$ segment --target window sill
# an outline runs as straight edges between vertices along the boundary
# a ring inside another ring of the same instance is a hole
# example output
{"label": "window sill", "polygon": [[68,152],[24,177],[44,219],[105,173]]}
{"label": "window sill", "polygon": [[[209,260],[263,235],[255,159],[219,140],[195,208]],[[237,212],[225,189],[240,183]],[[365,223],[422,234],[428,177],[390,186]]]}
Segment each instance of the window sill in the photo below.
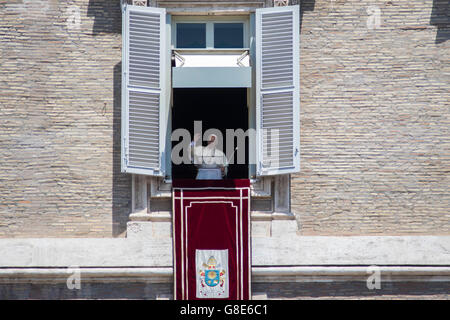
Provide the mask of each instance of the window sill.
{"label": "window sill", "polygon": [[[172,222],[172,212],[168,211],[146,212],[141,211],[130,214],[130,221],[140,221],[163,222]],[[285,220],[295,220],[295,216],[292,212],[287,213],[267,212],[251,211],[251,221],[262,221]]]}
{"label": "window sill", "polygon": [[[163,198],[170,199],[172,196],[172,180],[170,179],[165,180],[161,179],[153,178],[149,178],[150,188],[150,198]],[[251,189],[251,196],[255,198],[269,198],[272,196],[271,185],[272,179],[269,177],[263,177],[265,178],[250,179]]]}

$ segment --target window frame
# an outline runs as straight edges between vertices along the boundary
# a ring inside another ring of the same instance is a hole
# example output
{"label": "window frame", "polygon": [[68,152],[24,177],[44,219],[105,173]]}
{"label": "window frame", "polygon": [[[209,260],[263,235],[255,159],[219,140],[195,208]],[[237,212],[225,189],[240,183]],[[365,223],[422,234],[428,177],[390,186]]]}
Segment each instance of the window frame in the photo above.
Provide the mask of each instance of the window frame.
{"label": "window frame", "polygon": [[[165,36],[166,50],[166,75],[164,83],[166,84],[165,91],[165,104],[167,108],[164,113],[164,116],[167,121],[165,145],[162,154],[161,165],[166,164],[165,175],[155,175],[144,172],[136,172],[133,176],[132,200],[138,199],[143,206],[138,208],[133,205],[133,212],[138,211],[137,215],[141,219],[143,210],[152,212],[148,206],[150,198],[155,197],[162,198],[171,197],[170,189],[171,191],[172,178],[170,152],[167,155],[167,151],[171,151],[171,143],[170,139],[172,107],[171,95],[172,87],[170,74],[171,70],[170,60],[172,56],[173,51],[178,49],[172,44],[176,43],[176,22],[200,22],[204,21],[221,22],[244,22],[244,48],[228,49],[221,48],[217,49],[213,48],[214,38],[211,39],[212,47],[204,49],[190,49],[204,52],[211,51],[212,54],[226,51],[249,50],[251,61],[255,61],[256,50],[255,47],[255,13],[247,11],[244,15],[236,14],[234,12],[227,16],[199,16],[197,11],[191,16],[175,15],[169,11],[166,15],[166,32]],[[289,187],[290,175],[256,176],[256,168],[249,164],[249,173],[252,189],[252,196],[264,198],[272,198],[274,209],[276,213],[280,209],[291,211],[284,202],[282,206],[276,205],[279,197],[274,194],[274,186],[278,190],[283,190],[287,192],[287,199],[290,200],[290,189]],[[255,107],[256,105],[255,88],[254,84],[248,91],[249,125],[249,129],[255,129]],[[136,197],[137,194],[143,195],[147,195],[147,187],[149,181],[151,188],[149,197]],[[122,108],[126,105],[125,95],[122,95]],[[126,41],[127,37],[126,32],[122,29],[123,40]],[[126,61],[122,60],[122,66],[126,65]],[[252,147],[249,153],[256,152]],[[188,51],[189,49],[180,49],[180,51]],[[135,187],[135,178],[139,178],[137,182]],[[188,12],[183,9],[182,14]],[[125,11],[126,5],[121,8]],[[167,217],[170,222],[170,213]],[[282,186],[277,188],[277,183]],[[213,23],[210,29],[214,29]],[[122,115],[126,111],[122,109]],[[270,220],[275,219],[268,216]],[[126,79],[123,74],[122,79]],[[126,81],[122,81],[123,86]],[[122,140],[122,149],[124,144]],[[283,219],[287,219],[283,215]]]}
{"label": "window frame", "polygon": [[[181,50],[186,51],[190,50],[201,51],[203,50],[208,51],[241,50],[248,50],[250,46],[250,38],[251,34],[250,29],[250,17],[247,15],[243,15],[239,16],[172,16],[171,45],[172,50]],[[206,48],[179,48],[176,46],[177,42],[177,23],[206,23]],[[214,48],[214,23],[243,23],[243,48]]]}

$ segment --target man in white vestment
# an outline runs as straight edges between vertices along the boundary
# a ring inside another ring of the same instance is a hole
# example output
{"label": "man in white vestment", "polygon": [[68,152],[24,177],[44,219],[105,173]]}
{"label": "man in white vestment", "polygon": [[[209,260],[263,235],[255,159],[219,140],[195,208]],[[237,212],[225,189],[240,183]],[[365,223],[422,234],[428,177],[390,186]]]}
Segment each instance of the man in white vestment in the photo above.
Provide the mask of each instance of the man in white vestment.
{"label": "man in white vestment", "polygon": [[194,137],[194,141],[191,142],[189,152],[191,159],[198,168],[198,172],[196,178],[198,180],[205,180],[209,179],[214,180],[221,180],[226,173],[226,170],[228,166],[228,162],[226,156],[221,150],[217,148],[217,135],[211,134],[208,138],[208,144],[205,148],[201,144],[201,134],[196,134]]}

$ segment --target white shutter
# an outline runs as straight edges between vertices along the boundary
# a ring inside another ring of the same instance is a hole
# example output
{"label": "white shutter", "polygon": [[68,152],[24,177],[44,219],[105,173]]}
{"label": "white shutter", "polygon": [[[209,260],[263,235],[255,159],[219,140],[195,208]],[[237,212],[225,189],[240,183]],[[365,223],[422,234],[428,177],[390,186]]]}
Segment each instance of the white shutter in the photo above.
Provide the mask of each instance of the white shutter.
{"label": "white shutter", "polygon": [[166,71],[166,16],[165,9],[127,5],[123,7],[123,27],[122,31],[123,41],[122,82],[122,171],[125,172],[158,176],[163,176],[165,163],[163,158],[165,145],[166,117],[166,81],[165,77]]}
{"label": "white shutter", "polygon": [[300,112],[299,79],[300,74],[299,65],[299,6],[288,6],[284,7],[256,9],[255,33],[256,41],[256,117],[257,139],[257,174],[260,176],[291,173],[300,171]]}

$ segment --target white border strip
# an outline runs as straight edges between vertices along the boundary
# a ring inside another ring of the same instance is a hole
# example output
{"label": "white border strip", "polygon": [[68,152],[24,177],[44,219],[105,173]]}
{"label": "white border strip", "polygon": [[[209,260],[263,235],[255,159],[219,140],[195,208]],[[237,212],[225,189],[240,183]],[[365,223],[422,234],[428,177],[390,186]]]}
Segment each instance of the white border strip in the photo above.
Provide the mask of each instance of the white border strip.
{"label": "white border strip", "polygon": [[[186,229],[186,236],[188,233],[188,209],[192,207],[193,204],[215,203],[217,203],[231,204],[231,207],[235,209],[236,223],[236,235],[237,237],[237,232],[238,224],[237,226],[238,221],[238,217],[237,208],[233,203],[233,201],[191,201],[188,206],[185,207],[185,211]],[[188,277],[188,259],[186,256],[186,269],[185,274],[186,280]],[[189,297],[188,292],[188,284],[186,284],[186,296]],[[186,250],[188,254],[188,247],[187,236],[186,238]],[[229,270],[226,271],[229,272]]]}

